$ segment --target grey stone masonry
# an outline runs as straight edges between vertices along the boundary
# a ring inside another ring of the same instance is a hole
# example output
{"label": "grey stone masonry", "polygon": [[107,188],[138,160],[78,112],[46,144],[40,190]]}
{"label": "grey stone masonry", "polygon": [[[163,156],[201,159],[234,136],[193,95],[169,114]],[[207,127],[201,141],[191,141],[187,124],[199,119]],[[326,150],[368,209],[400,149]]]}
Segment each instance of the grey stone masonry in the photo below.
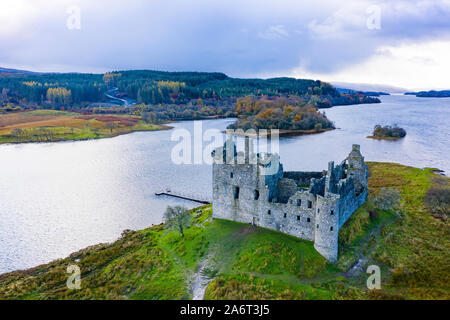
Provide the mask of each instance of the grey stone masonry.
{"label": "grey stone masonry", "polygon": [[329,261],[334,262],[338,259],[338,231],[353,213],[368,199],[368,168],[361,153],[359,145],[354,145],[348,157],[338,165],[329,162],[328,169],[321,172],[284,172],[278,154],[253,154],[252,145],[246,137],[245,152],[237,152],[233,139],[228,139],[222,147],[216,149],[211,153],[214,159],[212,179],[213,197],[213,218],[225,219],[254,225],[279,231],[300,238],[314,242],[315,249]]}

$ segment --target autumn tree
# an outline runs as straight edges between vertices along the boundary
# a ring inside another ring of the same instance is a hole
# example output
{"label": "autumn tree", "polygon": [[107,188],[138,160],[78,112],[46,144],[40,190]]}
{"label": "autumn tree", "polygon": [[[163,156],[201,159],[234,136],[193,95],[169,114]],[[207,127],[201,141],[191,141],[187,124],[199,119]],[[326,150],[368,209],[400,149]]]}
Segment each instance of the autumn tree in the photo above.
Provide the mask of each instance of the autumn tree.
{"label": "autumn tree", "polygon": [[103,76],[103,80],[106,85],[111,88],[112,87],[116,87],[117,85],[118,79],[123,75],[120,73],[105,73]]}
{"label": "autumn tree", "polygon": [[47,90],[46,97],[48,102],[55,106],[59,106],[68,105],[72,102],[72,95],[71,90],[67,90],[66,88],[62,87],[58,87],[54,88],[50,88]]}

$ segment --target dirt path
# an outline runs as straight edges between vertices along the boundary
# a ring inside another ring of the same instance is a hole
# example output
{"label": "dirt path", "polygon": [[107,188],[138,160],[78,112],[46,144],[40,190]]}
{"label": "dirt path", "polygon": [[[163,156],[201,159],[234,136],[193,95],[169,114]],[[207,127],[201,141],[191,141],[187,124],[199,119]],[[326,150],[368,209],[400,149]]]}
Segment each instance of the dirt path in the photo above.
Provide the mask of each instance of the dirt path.
{"label": "dirt path", "polygon": [[198,271],[195,273],[194,278],[192,285],[192,293],[193,297],[192,300],[203,300],[206,289],[207,286],[212,279],[212,278],[206,276],[204,271],[208,268],[209,258],[205,258],[200,264]]}

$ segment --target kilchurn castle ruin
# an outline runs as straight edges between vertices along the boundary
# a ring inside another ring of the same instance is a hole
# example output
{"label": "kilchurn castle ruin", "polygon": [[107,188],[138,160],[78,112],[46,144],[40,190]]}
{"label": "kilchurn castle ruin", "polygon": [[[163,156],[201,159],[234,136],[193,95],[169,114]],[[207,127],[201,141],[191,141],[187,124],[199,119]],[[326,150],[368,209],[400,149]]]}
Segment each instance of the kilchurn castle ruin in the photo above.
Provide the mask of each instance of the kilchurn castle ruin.
{"label": "kilchurn castle ruin", "polygon": [[368,168],[361,153],[359,145],[353,145],[352,150],[346,159],[336,166],[333,161],[329,162],[327,171],[318,172],[304,172],[300,171],[284,172],[278,154],[253,154],[250,138],[245,138],[245,151],[237,153],[234,141],[230,137],[223,146],[213,151],[213,217],[251,224],[279,231],[300,238],[313,241],[315,249],[328,260],[334,262],[338,256],[338,231],[354,212],[368,199]]}

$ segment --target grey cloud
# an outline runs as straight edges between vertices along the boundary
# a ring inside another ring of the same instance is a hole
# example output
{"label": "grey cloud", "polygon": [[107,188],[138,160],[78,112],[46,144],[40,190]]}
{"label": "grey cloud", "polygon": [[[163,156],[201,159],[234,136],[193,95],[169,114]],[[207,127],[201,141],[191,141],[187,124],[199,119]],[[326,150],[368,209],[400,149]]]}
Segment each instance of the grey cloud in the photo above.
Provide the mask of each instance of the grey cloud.
{"label": "grey cloud", "polygon": [[140,69],[219,71],[235,76],[250,76],[263,73],[284,73],[303,64],[308,71],[320,73],[334,72],[365,60],[373,54],[379,46],[407,41],[421,41],[429,39],[448,39],[450,27],[450,9],[447,1],[437,1],[427,5],[422,2],[390,1],[382,2],[382,28],[378,30],[368,30],[365,24],[367,17],[366,8],[374,2],[349,1],[344,4],[334,1],[210,1],[203,0],[193,1],[170,0],[166,1],[80,1],[82,30],[69,30],[65,27],[67,16],[64,6],[54,6],[50,11],[43,7],[40,15],[31,17],[18,34],[6,35],[0,32],[0,64],[35,66],[66,66],[74,71]]}

